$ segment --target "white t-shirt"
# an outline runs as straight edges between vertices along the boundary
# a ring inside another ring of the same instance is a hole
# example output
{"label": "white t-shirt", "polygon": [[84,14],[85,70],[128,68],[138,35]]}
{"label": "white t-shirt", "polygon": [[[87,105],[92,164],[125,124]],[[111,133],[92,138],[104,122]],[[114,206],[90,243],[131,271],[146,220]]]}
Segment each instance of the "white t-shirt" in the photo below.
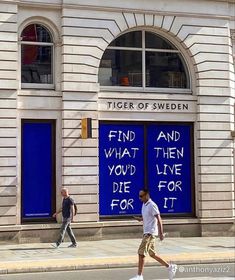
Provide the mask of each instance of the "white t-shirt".
{"label": "white t-shirt", "polygon": [[160,214],[158,207],[150,198],[146,203],[143,203],[142,208],[143,227],[144,234],[147,234],[158,235],[158,224],[157,220],[155,216]]}

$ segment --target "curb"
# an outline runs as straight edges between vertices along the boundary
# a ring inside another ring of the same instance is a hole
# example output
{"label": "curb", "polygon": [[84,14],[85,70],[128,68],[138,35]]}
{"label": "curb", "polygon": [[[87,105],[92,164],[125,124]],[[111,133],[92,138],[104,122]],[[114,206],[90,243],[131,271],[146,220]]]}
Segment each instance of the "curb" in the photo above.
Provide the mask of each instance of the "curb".
{"label": "curb", "polygon": [[[81,270],[104,269],[117,268],[128,268],[137,267],[137,257],[132,256],[128,257],[123,257],[112,258],[86,259],[64,259],[62,260],[54,259],[42,261],[20,262],[9,262],[1,263],[0,268],[0,275],[29,273],[44,272],[70,271]],[[228,263],[235,263],[235,256],[230,257],[204,258],[203,257],[199,258],[173,258],[173,256],[167,256],[161,255],[167,260],[173,259],[179,265],[203,264]],[[146,266],[152,266],[161,265],[154,261],[147,259],[146,262]]]}

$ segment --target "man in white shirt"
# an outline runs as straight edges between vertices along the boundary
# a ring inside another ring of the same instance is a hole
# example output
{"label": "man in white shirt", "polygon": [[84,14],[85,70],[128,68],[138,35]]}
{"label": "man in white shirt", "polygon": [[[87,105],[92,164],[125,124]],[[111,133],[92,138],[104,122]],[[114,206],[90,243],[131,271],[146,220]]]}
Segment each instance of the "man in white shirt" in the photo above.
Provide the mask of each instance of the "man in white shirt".
{"label": "man in white shirt", "polygon": [[163,265],[168,269],[169,275],[169,279],[172,280],[175,274],[178,266],[174,264],[170,264],[156,254],[155,247],[155,241],[157,236],[159,236],[161,242],[164,238],[162,221],[158,207],[151,199],[148,190],[144,189],[140,191],[139,196],[140,199],[143,203],[142,208],[142,217],[133,217],[139,221],[143,221],[143,233],[144,233],[142,241],[139,247],[138,253],[139,257],[138,270],[138,275],[129,280],[143,280],[143,271],[145,260],[145,258],[148,254],[154,259]]}

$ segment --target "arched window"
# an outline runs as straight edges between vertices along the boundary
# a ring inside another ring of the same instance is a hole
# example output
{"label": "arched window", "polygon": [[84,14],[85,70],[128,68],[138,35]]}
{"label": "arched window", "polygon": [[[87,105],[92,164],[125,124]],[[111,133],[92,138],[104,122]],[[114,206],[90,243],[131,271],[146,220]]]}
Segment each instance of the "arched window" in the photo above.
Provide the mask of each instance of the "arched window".
{"label": "arched window", "polygon": [[21,34],[21,82],[23,87],[33,88],[42,87],[49,88],[53,86],[53,41],[50,32],[45,27],[40,24],[30,24],[24,28]]}
{"label": "arched window", "polygon": [[99,82],[101,86],[116,86],[144,88],[189,88],[189,81],[187,68],[179,50],[177,50],[175,46],[165,39],[151,32],[143,31],[134,31],[125,34],[119,37],[110,44],[105,51],[101,60],[99,72]]}

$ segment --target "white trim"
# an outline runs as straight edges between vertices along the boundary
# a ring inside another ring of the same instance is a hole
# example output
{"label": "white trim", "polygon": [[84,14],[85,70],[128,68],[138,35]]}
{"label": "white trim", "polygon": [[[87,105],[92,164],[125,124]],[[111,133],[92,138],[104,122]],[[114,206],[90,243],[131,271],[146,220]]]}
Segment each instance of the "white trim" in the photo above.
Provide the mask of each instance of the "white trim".
{"label": "white trim", "polygon": [[158,52],[162,52],[167,53],[165,52],[172,53],[180,53],[180,51],[178,50],[173,50],[169,49],[171,50],[165,49],[156,49],[146,48],[145,51]]}
{"label": "white trim", "polygon": [[144,91],[145,91],[146,85],[146,56],[145,41],[145,32],[146,31],[142,30],[142,86]]}
{"label": "white trim", "polygon": [[18,42],[22,45],[33,45],[48,46],[52,46],[55,44],[48,42],[49,43],[43,42],[38,42],[24,41],[23,41]]}
{"label": "white trim", "polygon": [[51,64],[52,70],[51,68],[52,75],[52,79],[53,89],[57,88],[56,87],[56,82],[55,84],[56,78],[55,68],[56,66],[56,57],[55,53],[56,51],[55,44],[53,44],[52,49],[52,54],[51,58],[52,60]]}
{"label": "white trim", "polygon": [[116,50],[121,50],[136,51],[142,51],[143,49],[144,48],[130,47],[121,47],[109,46],[105,49]]}
{"label": "white trim", "polygon": [[189,88],[157,88],[145,87],[147,88],[139,87],[134,87],[116,86],[100,86],[100,92],[118,92],[137,93],[141,92],[144,93],[158,93],[177,94],[192,94],[192,90]]}
{"label": "white trim", "polygon": [[[116,50],[120,50],[137,51],[143,51],[144,48],[146,50],[144,51],[159,52],[163,52],[176,53],[180,53],[180,51],[179,50],[171,49],[161,49],[147,48],[141,47],[143,48],[131,47],[119,47],[113,46],[109,46],[105,49]],[[142,35],[142,39],[143,41],[143,37]],[[23,41],[21,42],[25,42],[27,41]],[[143,47],[145,45],[144,43]]]}
{"label": "white trim", "polygon": [[115,95],[114,96],[113,91],[100,91],[98,94],[98,98],[101,99],[112,99],[114,100],[122,98],[125,99],[131,99],[133,100],[138,99],[153,100],[162,100],[181,101],[197,101],[197,96],[193,95],[186,94],[182,92],[180,93],[174,94],[167,92],[168,93],[160,92],[157,94],[154,92],[147,92],[143,93],[142,91],[134,92],[122,91],[124,92],[119,92],[120,94]]}

